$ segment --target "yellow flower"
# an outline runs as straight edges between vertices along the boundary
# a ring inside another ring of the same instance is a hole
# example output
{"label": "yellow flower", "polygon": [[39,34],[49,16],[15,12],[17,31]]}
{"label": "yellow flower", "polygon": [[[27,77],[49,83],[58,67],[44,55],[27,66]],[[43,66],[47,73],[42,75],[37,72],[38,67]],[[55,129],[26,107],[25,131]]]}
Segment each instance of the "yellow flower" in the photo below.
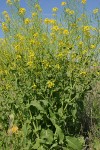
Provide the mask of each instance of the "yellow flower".
{"label": "yellow flower", "polygon": [[33,90],[34,89],[36,89],[36,87],[37,87],[35,83],[32,85]]}
{"label": "yellow flower", "polygon": [[8,130],[8,134],[12,134],[17,132],[18,131],[18,127],[15,125],[14,125],[9,129]]}
{"label": "yellow flower", "polygon": [[5,32],[9,32],[9,30],[6,24],[3,22],[2,25],[2,30]]}
{"label": "yellow flower", "polygon": [[95,49],[96,47],[97,46],[93,44],[89,47],[91,47],[91,49]]}
{"label": "yellow flower", "polygon": [[27,25],[32,21],[28,18],[26,18],[24,21],[25,24]]}
{"label": "yellow flower", "polygon": [[81,73],[80,71],[80,75],[86,75],[88,73],[86,71],[82,71]]}
{"label": "yellow flower", "polygon": [[14,125],[11,129],[12,131],[12,133],[16,133],[18,131],[18,127]]}
{"label": "yellow flower", "polygon": [[86,4],[86,0],[82,0],[81,2],[82,4]]}
{"label": "yellow flower", "polygon": [[34,12],[32,13],[32,17],[34,17],[38,15],[36,14],[38,13]]}
{"label": "yellow flower", "polygon": [[52,8],[53,13],[54,12],[57,12],[59,10],[57,9],[59,8],[56,7]]}
{"label": "yellow flower", "polygon": [[47,18],[45,18],[44,22],[45,24],[49,24],[50,22],[51,21]]}
{"label": "yellow flower", "polygon": [[50,81],[50,79],[47,83],[47,87],[50,88],[54,87],[54,81]]}
{"label": "yellow flower", "polygon": [[41,13],[42,9],[39,4],[35,4],[35,8],[39,11],[40,11]]}
{"label": "yellow flower", "polygon": [[99,12],[99,9],[97,8],[93,10],[93,13],[96,14]]}
{"label": "yellow flower", "polygon": [[19,10],[19,14],[22,15],[24,15],[26,11],[26,9],[24,8],[20,8]]}
{"label": "yellow flower", "polygon": [[27,62],[27,66],[32,67],[33,63],[34,62],[31,61]]}
{"label": "yellow flower", "polygon": [[62,58],[63,57],[63,53],[61,51],[57,56],[58,58]]}
{"label": "yellow flower", "polygon": [[12,4],[11,0],[7,0],[6,3],[10,5],[12,5]]}
{"label": "yellow flower", "polygon": [[52,29],[54,31],[58,31],[59,29],[59,27],[57,26],[53,26]]}
{"label": "yellow flower", "polygon": [[69,14],[69,15],[73,15],[75,13],[74,10],[70,10],[68,7],[66,10],[65,8],[65,12]]}
{"label": "yellow flower", "polygon": [[66,2],[62,2],[61,5],[61,6],[65,6],[66,4]]}
{"label": "yellow flower", "polygon": [[37,38],[39,36],[38,32],[36,34],[35,32],[33,36],[35,37],[33,38]]}
{"label": "yellow flower", "polygon": [[69,14],[73,15],[74,14],[74,10],[70,10],[69,13]]}
{"label": "yellow flower", "polygon": [[64,35],[69,35],[69,32],[66,28],[63,32]]}
{"label": "yellow flower", "polygon": [[83,26],[83,31],[85,32],[89,32],[90,30],[90,26]]}

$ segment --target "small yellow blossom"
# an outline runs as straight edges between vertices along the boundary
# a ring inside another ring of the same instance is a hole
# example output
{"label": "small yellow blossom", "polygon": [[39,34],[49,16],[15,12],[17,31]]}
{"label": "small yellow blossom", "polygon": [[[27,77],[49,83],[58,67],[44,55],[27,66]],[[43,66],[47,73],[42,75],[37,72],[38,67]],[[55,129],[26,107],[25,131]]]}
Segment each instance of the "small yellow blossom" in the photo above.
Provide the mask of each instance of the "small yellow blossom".
{"label": "small yellow blossom", "polygon": [[27,66],[32,67],[33,63],[34,62],[31,61],[27,62]]}
{"label": "small yellow blossom", "polygon": [[86,71],[82,71],[81,73],[80,71],[80,75],[86,75],[88,73]]}
{"label": "small yellow blossom", "polygon": [[82,0],[81,2],[82,4],[86,4],[86,1],[88,0]]}
{"label": "small yellow blossom", "polygon": [[97,8],[93,10],[93,13],[96,14],[99,12],[99,9]]}
{"label": "small yellow blossom", "polygon": [[18,131],[18,127],[15,125],[14,125],[9,129],[8,130],[8,134],[10,135],[17,132]]}
{"label": "small yellow blossom", "polygon": [[63,32],[64,35],[69,35],[69,32],[66,28]]}
{"label": "small yellow blossom", "polygon": [[7,0],[6,3],[10,5],[12,5],[12,1],[11,0]]}
{"label": "small yellow blossom", "polygon": [[62,58],[63,57],[63,53],[61,51],[57,56],[58,58]]}
{"label": "small yellow blossom", "polygon": [[37,38],[39,36],[38,32],[36,34],[35,32],[33,36],[35,37],[33,38]]}
{"label": "small yellow blossom", "polygon": [[80,47],[84,44],[83,43],[82,41],[79,41],[79,45]]}
{"label": "small yellow blossom", "polygon": [[83,26],[83,31],[85,32],[89,32],[90,30],[90,26]]}
{"label": "small yellow blossom", "polygon": [[95,49],[96,47],[97,46],[93,44],[89,47],[92,49]]}
{"label": "small yellow blossom", "polygon": [[51,29],[54,31],[58,31],[59,29],[59,27],[57,26],[53,26]]}
{"label": "small yellow blossom", "polygon": [[49,24],[50,22],[51,21],[47,18],[45,18],[44,22],[45,24]]}
{"label": "small yellow blossom", "polygon": [[32,13],[32,17],[34,17],[38,15],[36,14],[38,13],[34,12]]}
{"label": "small yellow blossom", "polygon": [[40,11],[41,13],[42,9],[39,4],[35,4],[35,8],[39,11]]}
{"label": "small yellow blossom", "polygon": [[26,18],[24,21],[25,24],[27,25],[32,21],[28,18]]}
{"label": "small yellow blossom", "polygon": [[57,9],[59,8],[56,7],[52,8],[53,13],[54,12],[57,12],[59,10]]}
{"label": "small yellow blossom", "polygon": [[47,83],[47,87],[50,88],[54,87],[54,81],[50,81],[50,79]]}
{"label": "small yellow blossom", "polygon": [[69,15],[73,15],[75,13],[74,10],[70,10],[68,7],[66,10],[65,8],[65,12],[69,14]]}
{"label": "small yellow blossom", "polygon": [[22,15],[24,15],[26,11],[26,9],[24,8],[20,8],[19,10],[19,14]]}
{"label": "small yellow blossom", "polygon": [[5,32],[9,32],[9,30],[6,24],[6,23],[3,22],[2,25],[2,30]]}
{"label": "small yellow blossom", "polygon": [[66,4],[66,2],[62,2],[61,5],[61,6],[65,6]]}
{"label": "small yellow blossom", "polygon": [[35,83],[32,85],[33,90],[34,89],[36,89],[36,87],[37,87]]}

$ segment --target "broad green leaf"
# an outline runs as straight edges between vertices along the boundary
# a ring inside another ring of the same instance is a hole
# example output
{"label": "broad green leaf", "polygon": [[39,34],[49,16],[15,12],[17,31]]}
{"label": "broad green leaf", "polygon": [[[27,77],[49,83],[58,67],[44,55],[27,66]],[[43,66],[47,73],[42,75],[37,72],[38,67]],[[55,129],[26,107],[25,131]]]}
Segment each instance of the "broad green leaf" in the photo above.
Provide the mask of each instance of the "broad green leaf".
{"label": "broad green leaf", "polygon": [[55,123],[56,131],[57,136],[58,134],[59,139],[59,143],[62,143],[64,139],[64,134],[61,128],[56,124]]}
{"label": "broad green leaf", "polygon": [[99,139],[95,139],[94,142],[94,149],[96,150],[100,150],[100,143]]}
{"label": "broad green leaf", "polygon": [[68,148],[72,148],[74,150],[82,150],[83,144],[78,138],[69,136],[66,136],[66,140],[68,144]]}
{"label": "broad green leaf", "polygon": [[40,135],[41,139],[46,139],[46,143],[48,144],[52,144],[53,140],[53,131],[49,129],[46,130],[44,129],[43,128]]}
{"label": "broad green leaf", "polygon": [[31,102],[30,105],[32,105],[38,109],[39,111],[43,111],[44,113],[44,110],[42,106],[40,105],[39,101],[35,100]]}

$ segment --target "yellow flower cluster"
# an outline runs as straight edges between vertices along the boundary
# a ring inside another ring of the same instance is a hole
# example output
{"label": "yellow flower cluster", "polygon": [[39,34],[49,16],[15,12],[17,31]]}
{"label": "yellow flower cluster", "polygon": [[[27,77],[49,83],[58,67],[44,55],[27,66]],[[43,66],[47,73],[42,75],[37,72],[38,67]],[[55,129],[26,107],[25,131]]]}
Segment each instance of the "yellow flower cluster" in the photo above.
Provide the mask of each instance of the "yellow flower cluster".
{"label": "yellow flower cluster", "polygon": [[90,26],[83,26],[83,31],[89,33],[90,31]]}
{"label": "yellow flower cluster", "polygon": [[24,8],[20,8],[19,10],[19,14],[22,15],[24,15],[26,11],[26,9]]}
{"label": "yellow flower cluster", "polygon": [[35,87],[37,87],[35,83],[33,83],[32,88],[35,89],[37,88]]}
{"label": "yellow flower cluster", "polygon": [[54,12],[57,12],[59,10],[57,9],[59,8],[56,7],[52,8],[53,13]]}
{"label": "yellow flower cluster", "polygon": [[40,11],[41,13],[42,9],[39,4],[35,4],[35,8],[39,11]]}
{"label": "yellow flower cluster", "polygon": [[49,88],[53,88],[54,86],[54,81],[50,81],[50,79],[47,83],[47,87]]}
{"label": "yellow flower cluster", "polygon": [[18,127],[15,125],[13,125],[9,130],[8,128],[8,133],[9,135],[17,132],[18,131]]}
{"label": "yellow flower cluster", "polygon": [[2,25],[2,30],[5,32],[9,32],[9,30],[6,24],[6,23],[3,22]]}
{"label": "yellow flower cluster", "polygon": [[59,29],[60,28],[56,25],[52,27],[51,30],[54,31],[58,31]]}
{"label": "yellow flower cluster", "polygon": [[5,18],[8,22],[10,21],[10,17],[7,11],[4,11],[3,14]]}
{"label": "yellow flower cluster", "polygon": [[66,11],[65,12],[69,14],[69,15],[73,15],[75,13],[74,10],[72,10],[68,8],[64,10]]}
{"label": "yellow flower cluster", "polygon": [[12,5],[12,1],[11,0],[7,0],[6,3],[10,5]]}
{"label": "yellow flower cluster", "polygon": [[88,73],[86,71],[82,71],[83,72],[79,72],[81,73],[79,74],[84,76]]}
{"label": "yellow flower cluster", "polygon": [[64,35],[69,35],[69,32],[66,28],[63,32]]}
{"label": "yellow flower cluster", "polygon": [[88,0],[82,0],[81,4],[82,2],[82,4],[86,4],[86,1]]}
{"label": "yellow flower cluster", "polygon": [[97,46],[93,44],[89,47],[92,49],[95,49],[96,47]]}
{"label": "yellow flower cluster", "polygon": [[47,18],[45,18],[44,21],[45,24],[55,24],[56,22],[56,20]]}
{"label": "yellow flower cluster", "polygon": [[38,15],[36,14],[38,13],[34,12],[32,13],[32,17],[34,17]]}
{"label": "yellow flower cluster", "polygon": [[61,5],[61,6],[65,6],[66,4],[66,2],[62,2]]}
{"label": "yellow flower cluster", "polygon": [[96,14],[99,12],[99,9],[97,8],[93,10],[93,13]]}
{"label": "yellow flower cluster", "polygon": [[28,18],[26,18],[24,21],[25,24],[27,25],[32,21]]}

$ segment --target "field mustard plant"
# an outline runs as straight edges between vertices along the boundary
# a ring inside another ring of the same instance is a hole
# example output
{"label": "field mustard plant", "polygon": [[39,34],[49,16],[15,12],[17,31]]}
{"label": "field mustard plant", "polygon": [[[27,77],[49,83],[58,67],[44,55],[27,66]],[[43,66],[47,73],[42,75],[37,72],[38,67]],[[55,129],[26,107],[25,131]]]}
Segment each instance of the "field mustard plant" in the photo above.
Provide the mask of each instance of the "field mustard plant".
{"label": "field mustard plant", "polygon": [[[1,134],[0,148],[5,150],[12,149],[44,149],[74,149],[81,150],[85,148],[84,145],[85,141],[83,135],[84,126],[91,122],[90,129],[86,131],[87,135],[93,133],[93,139],[98,136],[98,129],[94,131],[94,126],[98,127],[100,123],[99,119],[100,117],[98,91],[100,87],[98,83],[100,79],[100,55],[99,57],[100,47],[99,10],[98,8],[94,9],[91,16],[87,13],[85,8],[86,0],[68,0],[60,4],[61,8],[57,14],[58,8],[56,7],[52,8],[51,12],[54,17],[45,18],[41,12],[42,10],[38,0],[26,0],[29,7],[28,11],[24,7],[22,2],[21,5],[19,0],[8,0],[7,4],[11,5],[8,11],[5,10],[2,14],[2,19],[0,25],[5,37],[0,38],[0,104],[3,104],[0,108],[0,136]],[[93,140],[92,147],[96,150]],[[92,18],[90,22],[89,16]],[[89,144],[91,149],[90,142]]]}

